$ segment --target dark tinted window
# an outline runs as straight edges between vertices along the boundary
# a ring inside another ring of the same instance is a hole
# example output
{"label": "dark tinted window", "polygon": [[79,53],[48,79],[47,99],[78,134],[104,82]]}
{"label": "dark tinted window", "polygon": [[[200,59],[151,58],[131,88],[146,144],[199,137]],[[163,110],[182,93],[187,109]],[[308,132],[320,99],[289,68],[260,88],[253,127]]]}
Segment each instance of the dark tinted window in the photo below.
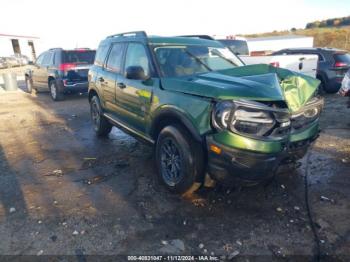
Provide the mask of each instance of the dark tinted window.
{"label": "dark tinted window", "polygon": [[95,57],[95,51],[89,50],[76,50],[72,51],[64,51],[63,54],[63,63],[76,63],[89,64],[93,64]]}
{"label": "dark tinted window", "polygon": [[346,53],[336,53],[335,55],[334,53],[334,58],[336,62],[341,62],[345,63],[350,64],[350,54]]}
{"label": "dark tinted window", "polygon": [[249,51],[248,49],[247,42],[243,40],[218,40],[222,43],[227,47],[234,53],[237,55],[249,55]]}
{"label": "dark tinted window", "polygon": [[106,66],[107,69],[117,73],[120,73],[121,71],[122,61],[123,53],[123,49],[124,45],[122,43],[118,43],[113,45],[109,54]]}
{"label": "dark tinted window", "polygon": [[125,68],[126,68],[130,66],[141,66],[144,70],[145,74],[148,75],[149,73],[149,62],[147,54],[145,49],[143,45],[142,44],[134,43],[130,43],[127,50],[125,62]]}
{"label": "dark tinted window", "polygon": [[108,45],[100,45],[96,53],[95,64],[96,65],[103,66],[105,60],[109,47]]}

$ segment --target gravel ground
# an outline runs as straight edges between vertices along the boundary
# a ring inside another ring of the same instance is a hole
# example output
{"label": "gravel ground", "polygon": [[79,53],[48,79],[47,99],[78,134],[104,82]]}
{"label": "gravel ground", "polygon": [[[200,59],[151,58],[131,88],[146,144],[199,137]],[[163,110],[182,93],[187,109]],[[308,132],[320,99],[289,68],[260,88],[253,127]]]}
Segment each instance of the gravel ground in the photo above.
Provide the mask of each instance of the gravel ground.
{"label": "gravel ground", "polygon": [[[40,258],[59,259],[51,261],[89,261],[109,259],[113,261],[126,261],[125,255],[154,255],[169,254],[218,256],[221,260],[250,261],[310,261],[318,258],[322,261],[350,261],[350,255],[350,109],[346,108],[346,99],[333,95],[327,96],[325,110],[321,120],[322,130],[320,137],[298,167],[283,167],[269,184],[240,189],[217,187],[210,189],[203,189],[189,200],[169,193],[156,182],[152,149],[114,128],[109,138],[101,139],[95,137],[89,118],[89,106],[85,95],[70,96],[63,102],[53,102],[47,93],[31,95],[19,90],[18,92],[0,92],[0,255],[12,255],[5,258]],[[311,212],[312,224],[307,211],[307,201]],[[308,192],[305,198],[305,188]]]}

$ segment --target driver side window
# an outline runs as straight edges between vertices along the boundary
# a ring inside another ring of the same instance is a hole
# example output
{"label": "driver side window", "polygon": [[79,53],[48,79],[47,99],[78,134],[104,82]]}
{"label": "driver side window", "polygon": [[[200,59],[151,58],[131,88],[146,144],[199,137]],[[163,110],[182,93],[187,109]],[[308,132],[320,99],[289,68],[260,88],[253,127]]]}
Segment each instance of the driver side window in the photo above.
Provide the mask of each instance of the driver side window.
{"label": "driver side window", "polygon": [[130,43],[128,46],[125,61],[125,69],[130,66],[140,66],[144,69],[145,75],[149,75],[150,70],[149,69],[149,61],[146,50],[145,49],[143,45],[138,43]]}
{"label": "driver side window", "polygon": [[35,63],[40,66],[41,64],[42,66],[43,59],[45,55],[45,53],[42,53],[37,59]]}

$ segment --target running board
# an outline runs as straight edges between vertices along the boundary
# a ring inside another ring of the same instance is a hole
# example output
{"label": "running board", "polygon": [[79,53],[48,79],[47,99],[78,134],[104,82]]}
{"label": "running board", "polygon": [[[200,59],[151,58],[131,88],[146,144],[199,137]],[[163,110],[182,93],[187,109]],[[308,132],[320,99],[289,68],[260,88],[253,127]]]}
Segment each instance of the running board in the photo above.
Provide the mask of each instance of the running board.
{"label": "running board", "polygon": [[141,140],[150,144],[153,145],[155,144],[155,141],[152,139],[142,134],[138,131],[115,119],[114,117],[107,113],[102,114],[114,125],[127,133],[131,135],[137,139]]}

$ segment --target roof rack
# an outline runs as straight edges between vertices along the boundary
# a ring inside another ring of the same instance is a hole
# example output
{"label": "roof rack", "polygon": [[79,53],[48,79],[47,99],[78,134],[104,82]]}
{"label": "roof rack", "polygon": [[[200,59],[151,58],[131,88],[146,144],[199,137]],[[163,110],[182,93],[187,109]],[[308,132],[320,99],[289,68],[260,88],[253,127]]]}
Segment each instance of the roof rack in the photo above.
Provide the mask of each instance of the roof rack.
{"label": "roof rack", "polygon": [[145,31],[130,31],[132,32],[127,32],[111,35],[106,38],[122,37],[145,37],[146,39],[147,35]]}
{"label": "roof rack", "polygon": [[184,37],[197,38],[209,40],[215,40],[214,38],[208,35],[181,35],[177,37]]}

